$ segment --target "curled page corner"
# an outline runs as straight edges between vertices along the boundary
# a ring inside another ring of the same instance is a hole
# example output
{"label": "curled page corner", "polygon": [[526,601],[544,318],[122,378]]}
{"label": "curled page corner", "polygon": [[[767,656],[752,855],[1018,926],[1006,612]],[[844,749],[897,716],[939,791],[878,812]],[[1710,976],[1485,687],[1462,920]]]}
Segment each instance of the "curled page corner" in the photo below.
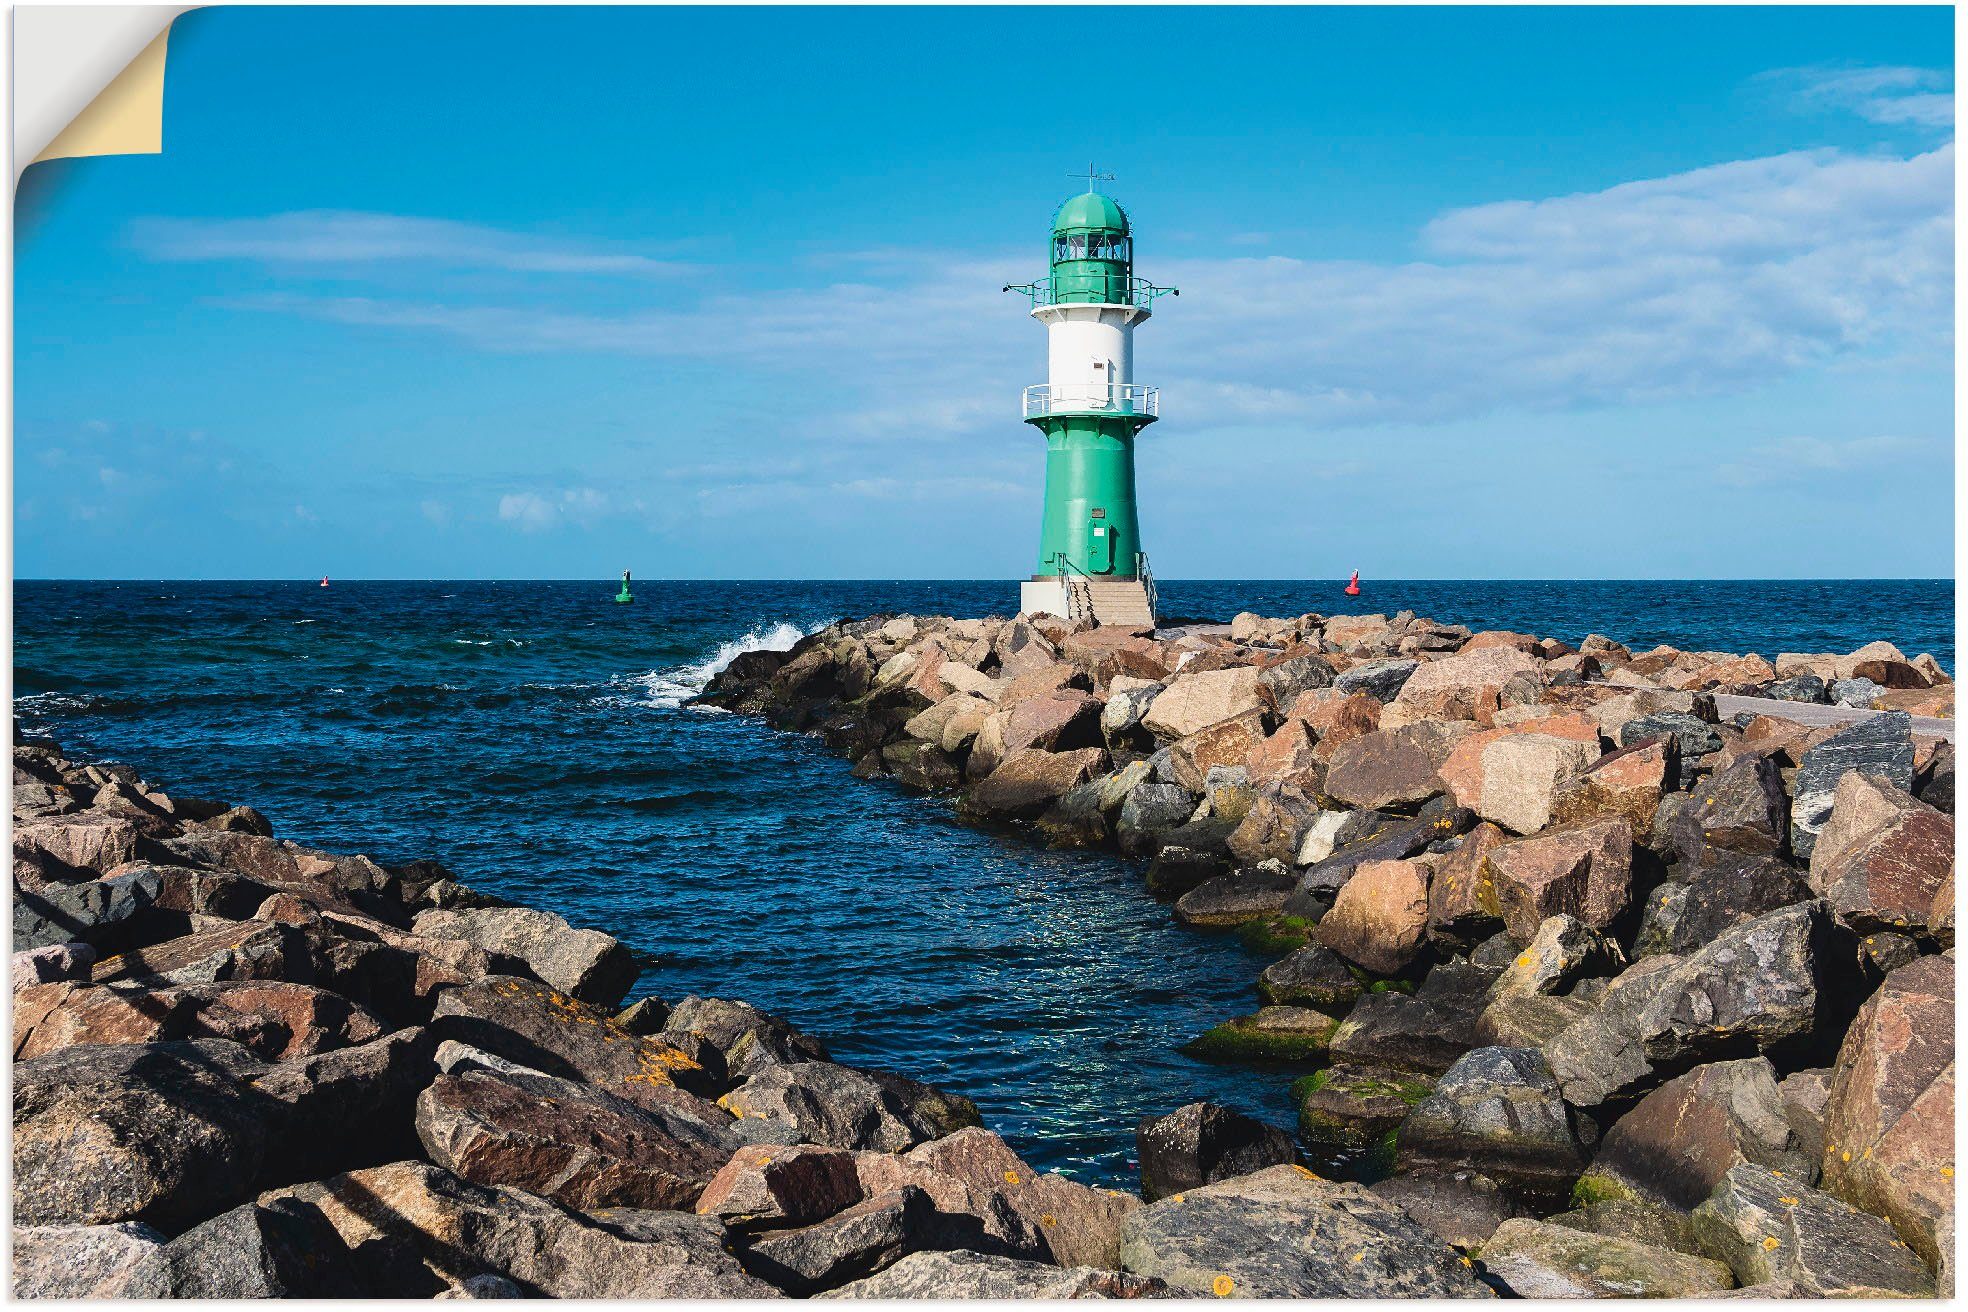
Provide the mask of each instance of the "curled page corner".
{"label": "curled page corner", "polygon": [[126,5],[120,6],[21,5],[13,12],[14,131],[13,148],[16,181],[29,164],[52,159],[161,151],[164,77],[169,28],[176,18],[195,6]]}

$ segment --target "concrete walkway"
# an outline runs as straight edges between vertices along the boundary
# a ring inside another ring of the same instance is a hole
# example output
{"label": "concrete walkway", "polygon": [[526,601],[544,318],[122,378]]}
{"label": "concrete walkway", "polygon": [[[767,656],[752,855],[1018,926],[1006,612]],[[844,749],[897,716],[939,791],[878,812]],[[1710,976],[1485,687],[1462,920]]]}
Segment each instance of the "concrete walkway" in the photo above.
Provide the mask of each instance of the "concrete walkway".
{"label": "concrete walkway", "polygon": [[[1717,693],[1714,698],[1718,713],[1725,719],[1743,711],[1789,720],[1813,727],[1856,723],[1887,712],[1863,708],[1845,707]],[[1914,716],[1911,730],[1917,735],[1939,737],[1952,743],[1954,736],[1954,720],[1934,717]]]}

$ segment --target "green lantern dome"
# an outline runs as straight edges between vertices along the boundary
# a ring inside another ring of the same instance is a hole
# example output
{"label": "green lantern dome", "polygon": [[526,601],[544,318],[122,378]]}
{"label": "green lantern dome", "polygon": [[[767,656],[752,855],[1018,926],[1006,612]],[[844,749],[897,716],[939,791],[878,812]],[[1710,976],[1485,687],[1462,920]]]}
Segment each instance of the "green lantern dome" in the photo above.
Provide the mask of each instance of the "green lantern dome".
{"label": "green lantern dome", "polygon": [[1124,233],[1129,232],[1129,223],[1125,213],[1116,201],[1101,193],[1089,191],[1071,198],[1061,205],[1053,220],[1053,233],[1100,231]]}

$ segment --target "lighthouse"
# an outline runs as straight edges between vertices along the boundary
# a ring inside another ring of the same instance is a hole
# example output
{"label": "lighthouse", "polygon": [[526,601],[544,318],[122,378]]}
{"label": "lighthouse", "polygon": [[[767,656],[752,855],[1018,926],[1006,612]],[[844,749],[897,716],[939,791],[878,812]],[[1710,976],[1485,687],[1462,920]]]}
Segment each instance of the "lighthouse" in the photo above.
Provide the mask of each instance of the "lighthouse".
{"label": "lighthouse", "polygon": [[1024,389],[1023,417],[1046,436],[1045,492],[1036,572],[1021,585],[1020,610],[1140,628],[1154,624],[1156,599],[1138,524],[1134,469],[1134,440],[1159,414],[1159,390],[1133,382],[1132,333],[1149,318],[1156,299],[1175,292],[1134,275],[1131,224],[1118,202],[1093,188],[1102,175],[1088,171],[1088,190],[1065,201],[1053,216],[1048,277],[1030,284],[1004,288],[1028,296],[1031,316],[1047,328],[1048,381]]}

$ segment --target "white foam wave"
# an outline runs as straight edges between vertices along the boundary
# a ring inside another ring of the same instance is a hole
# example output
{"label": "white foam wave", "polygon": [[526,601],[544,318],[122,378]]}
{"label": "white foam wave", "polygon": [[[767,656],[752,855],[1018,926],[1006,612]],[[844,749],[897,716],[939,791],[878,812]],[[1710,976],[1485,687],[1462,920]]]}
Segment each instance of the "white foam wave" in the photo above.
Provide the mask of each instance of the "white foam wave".
{"label": "white foam wave", "polygon": [[811,631],[784,621],[770,625],[759,625],[738,638],[723,643],[702,659],[664,670],[653,671],[634,680],[646,695],[638,703],[654,708],[673,709],[703,691],[710,681],[739,655],[760,650],[787,651]]}

